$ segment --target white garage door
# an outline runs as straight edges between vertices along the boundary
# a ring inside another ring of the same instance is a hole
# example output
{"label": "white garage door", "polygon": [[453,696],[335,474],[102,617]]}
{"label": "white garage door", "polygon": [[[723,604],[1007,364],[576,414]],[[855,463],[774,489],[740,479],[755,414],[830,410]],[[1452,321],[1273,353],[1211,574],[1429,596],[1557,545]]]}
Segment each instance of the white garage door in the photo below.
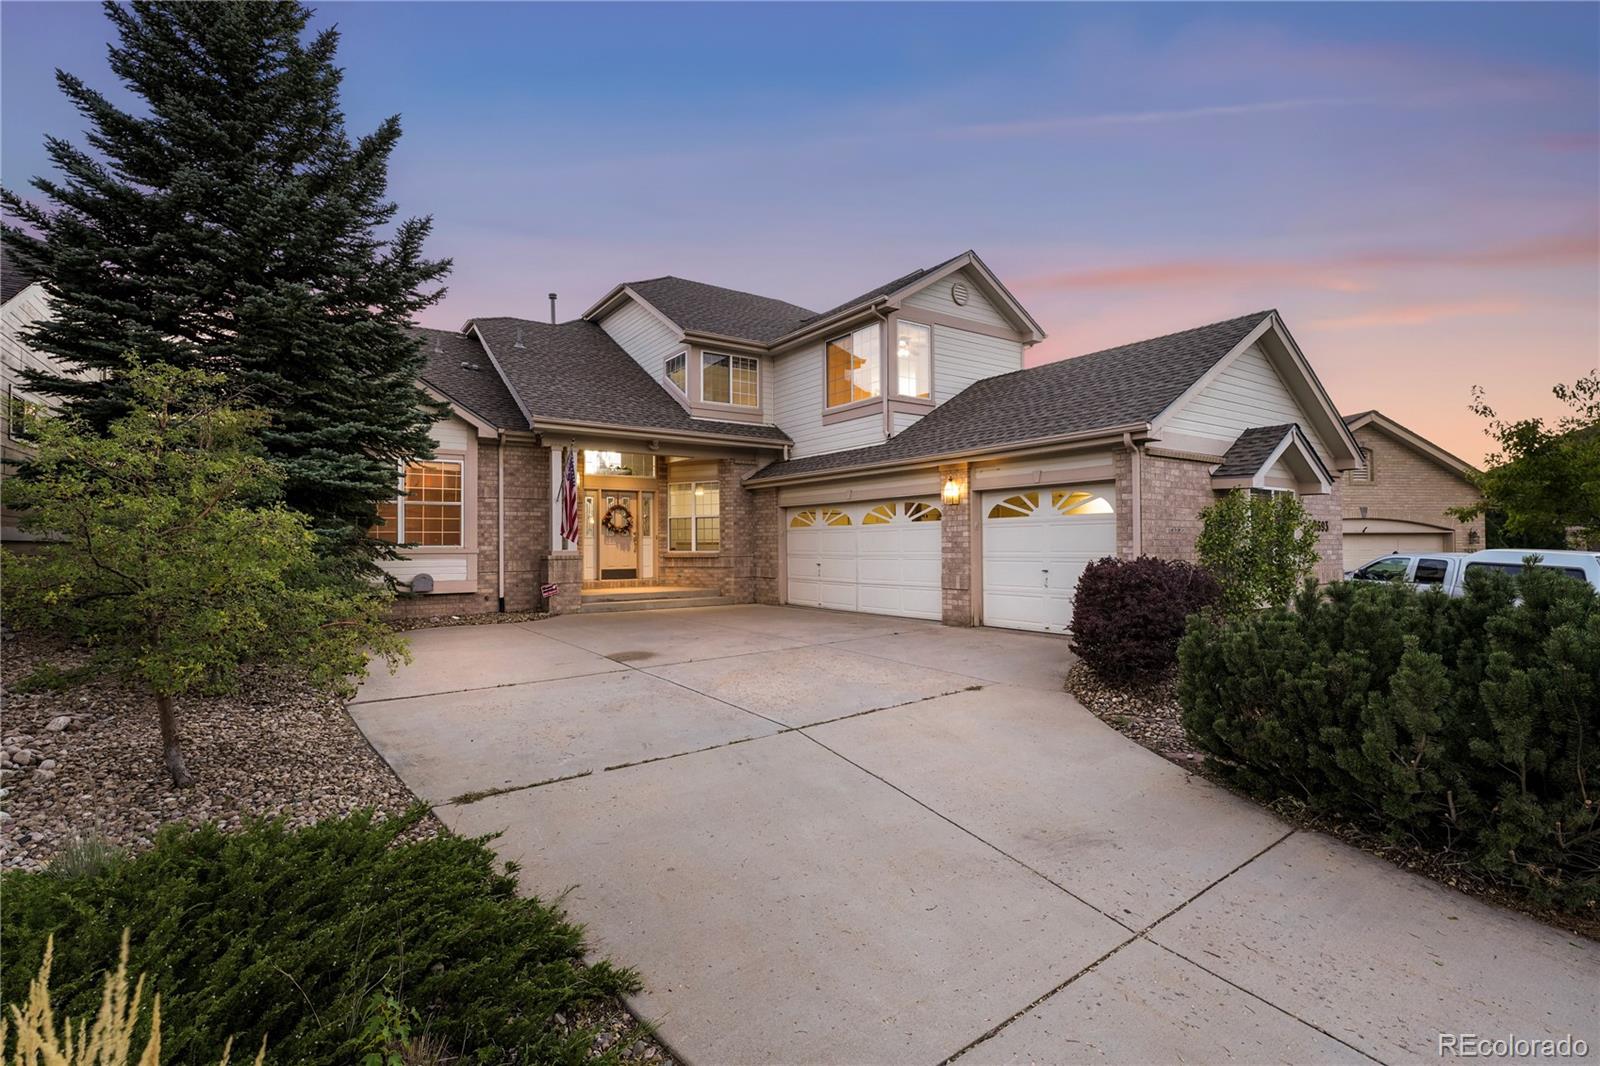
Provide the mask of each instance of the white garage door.
{"label": "white garage door", "polygon": [[937,500],[926,498],[843,504],[790,509],[787,513],[787,602],[794,604],[930,619],[941,618],[941,513]]}
{"label": "white garage door", "polygon": [[1396,552],[1418,552],[1451,551],[1451,533],[1398,533],[1346,533],[1343,538],[1343,565],[1346,570],[1353,570],[1381,556]]}
{"label": "white garage door", "polygon": [[1088,563],[1116,552],[1116,520],[1113,511],[1114,485],[1108,484],[991,492],[982,497],[983,623],[992,626],[1062,633],[1070,627],[1073,597],[1079,577]]}

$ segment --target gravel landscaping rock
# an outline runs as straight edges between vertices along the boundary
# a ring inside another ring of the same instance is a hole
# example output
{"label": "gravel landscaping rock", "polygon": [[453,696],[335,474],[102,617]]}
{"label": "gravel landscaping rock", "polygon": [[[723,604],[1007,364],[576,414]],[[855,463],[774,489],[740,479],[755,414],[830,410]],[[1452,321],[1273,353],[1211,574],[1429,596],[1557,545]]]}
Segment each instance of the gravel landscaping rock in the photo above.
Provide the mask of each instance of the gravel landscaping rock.
{"label": "gravel landscaping rock", "polygon": [[[339,700],[318,693],[303,681],[276,670],[246,671],[236,692],[223,696],[186,696],[177,706],[185,759],[196,783],[186,790],[171,787],[162,761],[158,722],[151,698],[108,679],[95,678],[64,688],[17,692],[17,686],[47,665],[55,678],[86,666],[84,651],[6,631],[0,645],[0,869],[38,870],[75,839],[99,839],[130,851],[144,848],[163,824],[212,822],[233,829],[255,816],[284,817],[294,827],[368,807],[396,816],[418,801],[365,740]],[[623,1040],[622,1060],[668,1064],[675,1062],[621,1002],[611,1000],[571,1024],[598,1026],[605,1037],[591,1051],[598,1058]],[[457,617],[449,624],[524,621],[538,614]],[[430,815],[412,833],[430,835],[443,827]],[[412,619],[396,628],[418,628],[431,623]]]}
{"label": "gravel landscaping rock", "polygon": [[[7,636],[0,648],[0,680],[5,702],[0,767],[7,818],[0,839],[0,868],[38,869],[74,838],[97,837],[122,848],[141,849],[165,822],[212,822],[235,827],[252,816],[285,816],[296,826],[365,807],[397,815],[416,799],[370,747],[338,701],[320,694],[301,681],[269,670],[247,673],[238,691],[225,696],[184,698],[177,706],[185,756],[197,783],[189,789],[172,788],[163,767],[156,714],[150,698],[102,678],[58,690],[16,691],[16,686],[46,663],[62,671],[83,666],[84,653],[26,636]],[[419,831],[438,831],[431,817]]]}
{"label": "gravel landscaping rock", "polygon": [[547,613],[535,611],[512,612],[401,618],[391,620],[389,624],[394,629],[402,632],[418,629],[481,625],[505,624],[538,620],[548,617]]}

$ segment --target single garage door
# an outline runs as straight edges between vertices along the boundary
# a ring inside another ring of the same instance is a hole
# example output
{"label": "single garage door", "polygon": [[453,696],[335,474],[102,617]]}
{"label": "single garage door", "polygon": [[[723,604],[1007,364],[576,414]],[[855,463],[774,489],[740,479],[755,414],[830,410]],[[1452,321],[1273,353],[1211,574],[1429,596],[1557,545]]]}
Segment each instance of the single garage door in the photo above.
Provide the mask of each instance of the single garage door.
{"label": "single garage door", "polygon": [[929,619],[941,618],[941,511],[936,498],[921,498],[794,508],[787,511],[787,602],[794,604]]}
{"label": "single garage door", "polygon": [[1113,484],[1103,484],[991,492],[982,496],[983,623],[990,626],[1064,633],[1071,625],[1072,599],[1080,576],[1089,562],[1116,553],[1116,530]]}
{"label": "single garage door", "polygon": [[1424,533],[1406,532],[1386,533],[1364,532],[1360,533],[1346,533],[1343,537],[1343,564],[1346,570],[1353,570],[1381,556],[1397,552],[1435,552],[1452,550],[1452,536],[1448,533]]}

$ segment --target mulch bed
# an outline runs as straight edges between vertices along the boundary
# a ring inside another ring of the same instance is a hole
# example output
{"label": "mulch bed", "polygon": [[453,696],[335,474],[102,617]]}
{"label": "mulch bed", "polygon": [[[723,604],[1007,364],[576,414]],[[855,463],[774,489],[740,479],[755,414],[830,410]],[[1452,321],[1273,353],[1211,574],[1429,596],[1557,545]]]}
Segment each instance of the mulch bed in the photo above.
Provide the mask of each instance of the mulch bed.
{"label": "mulch bed", "polygon": [[[270,670],[247,671],[236,691],[225,696],[185,697],[177,706],[183,749],[195,785],[185,790],[171,786],[163,765],[157,717],[151,699],[112,680],[92,676],[58,689],[16,691],[17,685],[45,666],[68,675],[85,668],[89,658],[82,650],[7,631],[0,640],[0,697],[5,705],[0,745],[0,870],[39,870],[73,840],[99,840],[133,852],[146,847],[163,824],[213,822],[228,830],[254,817],[283,817],[294,827],[367,807],[394,817],[418,801],[367,742],[338,699],[322,695],[292,675]],[[639,1023],[619,1001],[571,1023],[600,1027],[592,1052],[598,1056],[626,1039],[622,1059],[671,1064],[672,1056],[652,1038],[638,1038]],[[412,833],[426,836],[443,830],[431,814]],[[498,623],[540,617],[530,613],[486,616]],[[445,624],[487,624],[472,616],[458,616]],[[405,629],[440,624],[429,620],[407,620]]]}
{"label": "mulch bed", "polygon": [[[1264,805],[1297,829],[1322,832],[1409,871],[1488,902],[1529,915],[1547,925],[1600,941],[1600,914],[1578,914],[1539,906],[1523,897],[1517,889],[1489,879],[1466,866],[1460,857],[1387,840],[1367,827],[1315,811],[1288,797]],[[1174,676],[1156,681],[1120,686],[1102,680],[1085,664],[1079,661],[1069,671],[1065,687],[1083,706],[1109,725],[1159,755],[1256,803],[1260,801],[1234,787],[1206,765],[1204,753],[1193,747],[1183,729]]]}
{"label": "mulch bed", "polygon": [[547,612],[531,611],[515,612],[437,615],[425,617],[410,617],[393,619],[388,623],[394,630],[402,632],[420,629],[462,626],[506,624],[539,620],[548,617]]}

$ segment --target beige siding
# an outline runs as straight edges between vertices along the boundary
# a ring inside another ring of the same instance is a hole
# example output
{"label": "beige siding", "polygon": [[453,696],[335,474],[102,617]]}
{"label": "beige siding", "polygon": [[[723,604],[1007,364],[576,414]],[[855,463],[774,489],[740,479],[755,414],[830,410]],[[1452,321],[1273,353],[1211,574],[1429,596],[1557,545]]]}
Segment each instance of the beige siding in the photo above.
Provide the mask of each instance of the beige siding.
{"label": "beige siding", "polygon": [[1256,344],[1244,352],[1198,395],[1189,401],[1166,425],[1171,432],[1230,443],[1242,432],[1251,427],[1297,422],[1326,464],[1330,461],[1330,453],[1305,412]]}
{"label": "beige siding", "polygon": [[797,457],[851,449],[880,443],[884,438],[881,408],[874,408],[875,416],[824,424],[824,344],[818,343],[765,361],[764,369],[772,377],[775,421],[795,442],[790,455]]}
{"label": "beige siding", "polygon": [[933,328],[933,369],[935,401],[942,403],[963,390],[977,380],[1022,369],[1024,346],[1019,342],[936,324]]}
{"label": "beige siding", "polygon": [[[964,270],[934,282],[905,298],[902,302],[905,307],[921,308],[968,319],[988,325],[1010,329],[1016,327],[981,291],[969,271]],[[959,280],[968,287],[968,299],[965,305],[957,305],[951,295],[953,284]]]}
{"label": "beige siding", "polygon": [[683,348],[679,337],[654,315],[630,299],[599,323],[603,330],[657,381],[663,380],[665,358]]}
{"label": "beige siding", "polygon": [[907,429],[922,416],[916,412],[897,411],[892,415],[894,432],[897,435]]}
{"label": "beige siding", "polygon": [[[44,402],[45,398],[29,392],[22,385],[21,372],[26,369],[63,373],[66,369],[54,359],[28,347],[20,336],[23,330],[49,317],[50,313],[45,293],[41,286],[31,284],[0,309],[0,383],[10,395],[33,402]],[[9,441],[9,405],[0,405],[0,430]]]}
{"label": "beige siding", "polygon": [[463,465],[463,544],[460,551],[433,549],[415,551],[402,559],[379,561],[378,566],[402,582],[408,582],[418,574],[430,574],[434,580],[437,593],[458,593],[475,591],[478,576],[477,567],[480,543],[478,532],[479,509],[478,440],[476,428],[453,415],[434,424],[430,430],[438,458],[460,460]]}

